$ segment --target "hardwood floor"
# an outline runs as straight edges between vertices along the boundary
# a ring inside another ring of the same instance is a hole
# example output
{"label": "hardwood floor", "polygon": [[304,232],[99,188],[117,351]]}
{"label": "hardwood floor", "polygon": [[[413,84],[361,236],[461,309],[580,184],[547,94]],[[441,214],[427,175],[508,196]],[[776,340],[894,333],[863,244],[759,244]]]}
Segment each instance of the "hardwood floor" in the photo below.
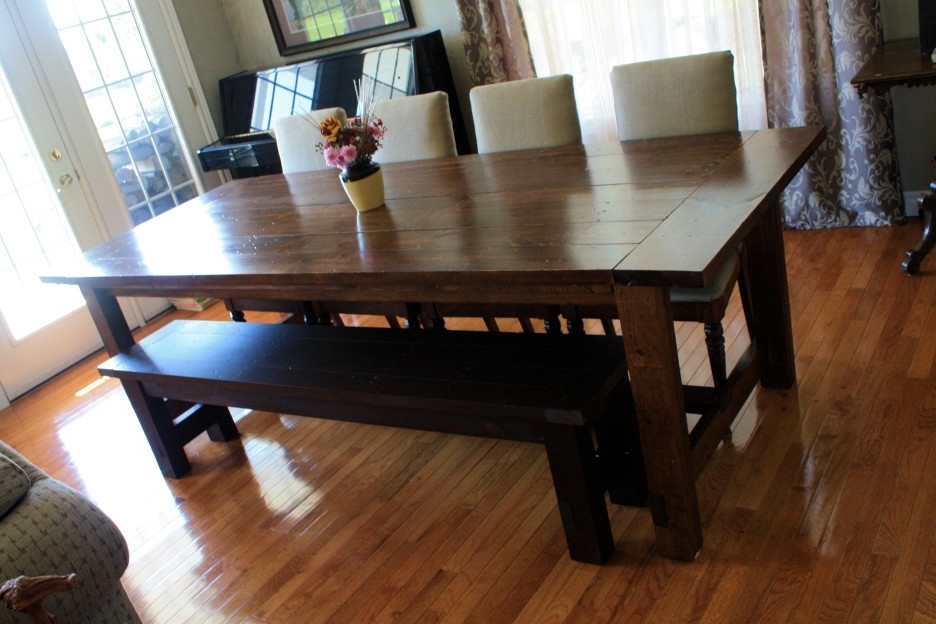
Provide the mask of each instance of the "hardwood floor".
{"label": "hardwood floor", "polygon": [[[568,559],[544,451],[537,445],[390,429],[239,410],[240,441],[215,444],[202,435],[187,447],[194,473],[180,480],[163,480],[117,381],[100,380],[94,368],[105,356],[93,356],[0,412],[0,436],[57,478],[88,494],[117,522],[131,546],[131,563],[123,581],[144,622],[481,622],[936,622],[936,478],[936,416],[936,258],[927,259],[919,276],[908,277],[899,270],[904,251],[919,239],[919,225],[785,233],[797,360],[797,387],[790,391],[756,390],[698,481],[705,542],[695,562],[681,563],[655,556],[649,510],[611,507],[617,553],[604,568],[576,563]],[[678,325],[684,379],[708,377],[700,327]],[[736,299],[726,324],[731,356],[745,345],[744,322]],[[205,314],[223,316],[217,305]]]}

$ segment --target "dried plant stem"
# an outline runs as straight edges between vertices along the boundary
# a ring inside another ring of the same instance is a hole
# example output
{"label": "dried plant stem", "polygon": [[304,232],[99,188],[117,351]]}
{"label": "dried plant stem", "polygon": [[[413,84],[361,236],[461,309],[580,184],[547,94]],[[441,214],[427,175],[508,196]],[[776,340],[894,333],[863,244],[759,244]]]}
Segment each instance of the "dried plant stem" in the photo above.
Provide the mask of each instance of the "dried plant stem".
{"label": "dried plant stem", "polygon": [[369,136],[370,132],[369,128],[374,115],[377,102],[376,89],[376,82],[371,76],[365,75],[359,80],[354,82],[355,93],[358,101],[358,110],[364,132],[365,137]]}

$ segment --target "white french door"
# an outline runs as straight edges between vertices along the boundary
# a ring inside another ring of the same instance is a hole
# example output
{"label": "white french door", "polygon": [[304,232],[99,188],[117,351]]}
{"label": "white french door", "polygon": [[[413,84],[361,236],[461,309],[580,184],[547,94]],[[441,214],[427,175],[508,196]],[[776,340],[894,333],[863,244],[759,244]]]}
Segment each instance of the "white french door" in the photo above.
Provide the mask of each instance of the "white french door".
{"label": "white french door", "polygon": [[36,60],[21,37],[9,5],[0,1],[0,201],[0,376],[3,393],[0,406],[100,347],[100,341],[77,287],[47,287],[39,283],[38,274],[104,240],[65,137],[60,131],[61,122],[47,102],[40,76],[34,69]]}
{"label": "white french door", "polygon": [[[193,165],[192,151],[182,137],[188,135],[198,147],[216,138],[211,124],[194,105],[201,93],[180,66],[156,67],[154,47],[163,46],[161,58],[183,63],[170,32],[172,14],[163,0],[142,2],[140,14],[125,0],[0,0],[0,71],[6,78],[0,91],[0,407],[100,347],[100,341],[76,288],[38,284],[37,276],[81,250],[85,250],[220,183],[218,175],[204,177]],[[136,326],[167,306],[164,300],[121,301],[131,326]],[[140,15],[154,23],[145,35],[139,24]],[[169,107],[173,98],[185,104],[179,108]]]}

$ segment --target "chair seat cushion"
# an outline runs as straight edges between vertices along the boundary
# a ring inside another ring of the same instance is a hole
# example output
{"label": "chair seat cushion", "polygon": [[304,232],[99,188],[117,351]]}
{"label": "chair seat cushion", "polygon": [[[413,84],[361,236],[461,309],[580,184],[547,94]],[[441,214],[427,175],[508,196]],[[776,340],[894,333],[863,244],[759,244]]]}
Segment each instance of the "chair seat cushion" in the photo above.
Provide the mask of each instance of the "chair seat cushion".
{"label": "chair seat cushion", "polygon": [[6,515],[25,495],[31,487],[31,482],[25,471],[6,455],[0,454],[0,518]]}

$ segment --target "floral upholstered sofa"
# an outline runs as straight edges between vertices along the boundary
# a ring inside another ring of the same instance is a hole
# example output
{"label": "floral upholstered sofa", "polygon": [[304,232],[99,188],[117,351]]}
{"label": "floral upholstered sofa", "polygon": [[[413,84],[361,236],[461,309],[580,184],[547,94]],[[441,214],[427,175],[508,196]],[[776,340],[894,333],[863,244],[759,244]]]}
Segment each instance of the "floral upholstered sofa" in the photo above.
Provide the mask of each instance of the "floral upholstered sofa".
{"label": "floral upholstered sofa", "polygon": [[[65,576],[75,574],[78,583],[72,589],[55,593],[43,600],[42,605],[55,616],[58,623],[73,624],[140,623],[139,618],[120,581],[129,561],[128,547],[118,528],[100,509],[80,493],[47,475],[6,444],[0,441],[0,583],[20,577]],[[28,624],[34,620],[28,615],[7,609],[7,602],[0,602],[0,623]]]}

